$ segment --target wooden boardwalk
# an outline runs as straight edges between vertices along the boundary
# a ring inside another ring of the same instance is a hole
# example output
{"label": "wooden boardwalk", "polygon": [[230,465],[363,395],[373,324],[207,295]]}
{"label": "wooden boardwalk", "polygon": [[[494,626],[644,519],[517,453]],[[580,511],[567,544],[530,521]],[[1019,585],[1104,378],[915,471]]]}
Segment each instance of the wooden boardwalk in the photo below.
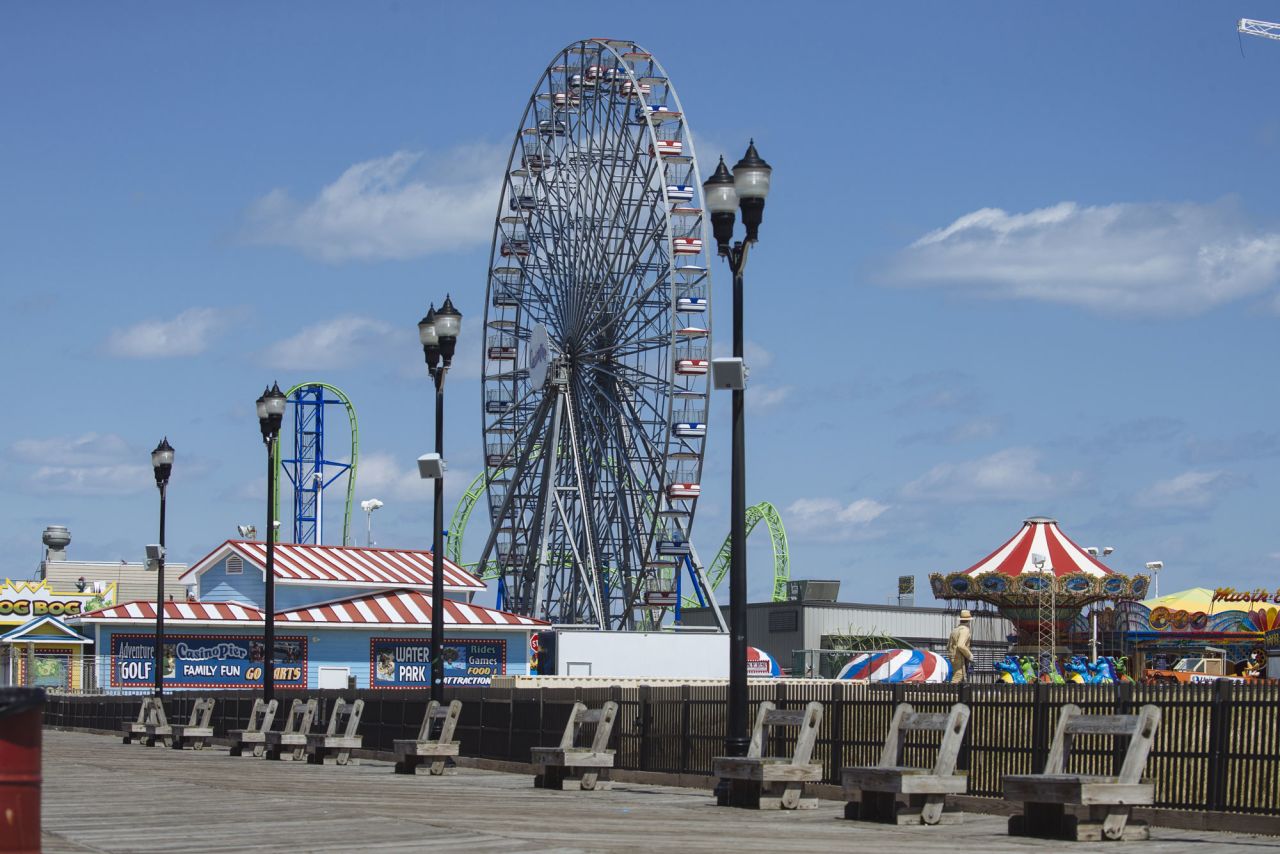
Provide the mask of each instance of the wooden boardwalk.
{"label": "wooden boardwalk", "polygon": [[[841,819],[843,804],[826,800],[812,811],[763,813],[716,807],[709,792],[617,782],[612,791],[596,793],[555,792],[533,789],[531,776],[463,769],[454,777],[396,776],[387,763],[368,761],[345,767],[230,757],[222,746],[195,752],[121,744],[118,737],[46,730],[44,754],[44,851],[48,854],[80,852],[265,852],[602,851],[812,852],[817,851],[908,852],[1009,852],[1029,850],[1028,841],[1007,838],[1003,817],[969,815],[965,824],[949,827],[866,827]],[[1150,843],[1062,844],[1074,852],[1251,852],[1280,850],[1279,839],[1156,827]]]}

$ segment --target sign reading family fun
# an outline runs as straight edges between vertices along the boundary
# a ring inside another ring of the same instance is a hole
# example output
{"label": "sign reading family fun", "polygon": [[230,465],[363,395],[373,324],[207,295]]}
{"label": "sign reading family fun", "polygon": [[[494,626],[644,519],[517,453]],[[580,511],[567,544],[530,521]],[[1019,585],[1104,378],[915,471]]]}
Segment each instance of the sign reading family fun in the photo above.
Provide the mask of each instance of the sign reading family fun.
{"label": "sign reading family fun", "polygon": [[[429,688],[431,675],[430,641],[426,639],[386,638],[371,638],[371,686],[381,688]],[[445,684],[466,686],[489,685],[492,677],[506,673],[506,640],[490,640],[450,639],[445,641],[442,652]]]}
{"label": "sign reading family fun", "polygon": [[[229,688],[262,685],[263,677],[263,644],[261,636],[165,635],[163,680],[170,687],[212,688],[217,687]],[[111,687],[147,687],[154,684],[154,638],[149,635],[114,634],[111,638]],[[276,637],[275,642],[275,684],[279,687],[306,687],[307,663],[307,642],[305,637]]]}

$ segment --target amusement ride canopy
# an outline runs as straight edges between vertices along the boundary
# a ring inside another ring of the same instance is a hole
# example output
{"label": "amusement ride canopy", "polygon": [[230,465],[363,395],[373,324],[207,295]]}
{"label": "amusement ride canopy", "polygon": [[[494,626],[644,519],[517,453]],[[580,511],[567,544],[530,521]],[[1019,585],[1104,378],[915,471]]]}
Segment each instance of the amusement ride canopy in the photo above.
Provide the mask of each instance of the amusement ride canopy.
{"label": "amusement ride canopy", "polygon": [[[1061,531],[1056,520],[1045,517],[1030,517],[1017,533],[988,556],[962,572],[929,575],[935,598],[989,603],[998,607],[1019,632],[1019,644],[1031,645],[1036,636],[1038,608],[1043,598],[1051,596],[1056,600],[1055,628],[1058,632],[1072,621],[1084,605],[1103,600],[1139,600],[1147,593],[1149,578],[1144,575],[1125,576],[1114,572],[1080,547]],[[1043,569],[1036,565],[1039,558],[1044,558]]]}

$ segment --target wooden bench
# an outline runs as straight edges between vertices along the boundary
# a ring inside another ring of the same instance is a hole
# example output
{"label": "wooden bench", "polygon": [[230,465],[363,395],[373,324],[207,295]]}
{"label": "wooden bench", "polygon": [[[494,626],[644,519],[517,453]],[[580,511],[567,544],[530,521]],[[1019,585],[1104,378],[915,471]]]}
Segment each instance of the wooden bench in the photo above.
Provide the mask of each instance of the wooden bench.
{"label": "wooden bench", "polygon": [[270,730],[265,732],[265,758],[269,760],[278,760],[285,758],[283,754],[287,749],[289,758],[299,761],[303,758],[307,744],[307,738],[318,712],[318,700],[313,698],[305,701],[296,698],[292,704],[283,730],[279,731]]}
{"label": "wooden bench", "polygon": [[[397,739],[393,741],[393,749],[396,756],[395,773],[414,774],[422,759],[432,759],[429,769],[430,775],[439,776],[446,773],[446,758],[459,756],[459,743],[452,738],[463,706],[459,700],[452,700],[447,707],[432,699],[428,705],[417,739]],[[431,731],[437,721],[443,721],[437,738],[431,739]]]}
{"label": "wooden bench", "polygon": [[136,720],[123,725],[123,744],[130,744],[133,738],[144,739],[149,725],[166,724],[166,719],[161,699],[153,696],[143,697]]}
{"label": "wooden bench", "polygon": [[337,765],[358,764],[358,760],[351,759],[351,751],[362,747],[362,736],[357,734],[364,707],[364,699],[357,699],[350,703],[338,697],[334,704],[325,733],[310,733],[306,739],[307,763],[322,765],[329,752],[334,752]]}
{"label": "wooden bench", "polygon": [[[955,774],[955,766],[970,716],[970,709],[958,702],[945,714],[916,713],[911,705],[902,702],[895,708],[878,766],[842,768],[842,782],[846,801],[845,818],[896,824],[921,824],[957,823],[962,820],[962,812],[945,810],[946,795],[964,794],[967,789],[967,774]],[[901,765],[907,735],[913,732],[941,732],[941,739],[933,766],[928,768]]]}
{"label": "wooden bench", "polygon": [[[598,709],[590,709],[581,702],[575,703],[558,747],[532,747],[532,759],[537,771],[534,782],[535,787],[564,791],[566,782],[571,785],[567,788],[588,791],[606,790],[610,788],[609,771],[614,765],[615,753],[607,748],[618,711],[618,703],[609,700]],[[585,724],[595,724],[596,728],[591,745],[587,747],[576,745],[579,729]]]}
{"label": "wooden bench", "polygon": [[[248,728],[229,730],[230,756],[241,756],[246,743],[252,745],[252,755],[259,757],[263,755],[265,744],[266,734],[270,729],[278,708],[278,702],[275,698],[268,702],[260,698],[255,701],[250,715]],[[294,704],[301,704],[301,700],[294,700]]]}
{"label": "wooden bench", "polygon": [[[821,764],[811,764],[810,760],[823,714],[821,703],[811,702],[802,710],[777,710],[773,702],[761,702],[755,721],[748,753],[746,757],[714,757],[712,774],[728,782],[718,796],[719,805],[763,809],[812,809],[817,807],[817,796],[811,791],[806,792],[806,783],[816,783],[822,779],[823,770]],[[764,747],[773,731],[780,728],[798,728],[794,753],[790,756],[764,756]]]}
{"label": "wooden bench", "polygon": [[[199,750],[208,745],[213,736],[213,728],[211,724],[215,701],[210,697],[195,699],[187,724],[174,724],[169,728],[169,743],[172,748],[181,750],[189,741],[193,749]],[[147,732],[150,736],[150,727]]]}
{"label": "wooden bench", "polygon": [[[1133,805],[1151,805],[1154,800],[1154,784],[1141,778],[1162,714],[1155,705],[1143,705],[1136,715],[1083,715],[1077,706],[1069,704],[1062,707],[1043,774],[1007,775],[1002,779],[1006,799],[1023,802],[1023,813],[1009,818],[1009,835],[1089,841],[1149,839],[1149,829],[1145,822],[1129,822]],[[1103,735],[1130,738],[1118,776],[1095,776],[1067,773],[1073,737],[1082,735]],[[1067,813],[1066,804],[1084,808]]]}

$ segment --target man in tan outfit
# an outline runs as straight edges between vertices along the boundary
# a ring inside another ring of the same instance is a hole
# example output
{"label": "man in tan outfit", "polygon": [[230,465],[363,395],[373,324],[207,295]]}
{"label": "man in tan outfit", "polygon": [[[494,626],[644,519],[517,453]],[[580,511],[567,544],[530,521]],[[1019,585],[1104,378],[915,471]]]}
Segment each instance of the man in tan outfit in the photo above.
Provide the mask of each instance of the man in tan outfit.
{"label": "man in tan outfit", "polygon": [[970,647],[971,635],[970,624],[972,617],[970,610],[961,610],[959,618],[959,623],[951,632],[948,640],[947,649],[952,669],[950,682],[955,683],[963,682],[967,677],[967,670],[973,659]]}

